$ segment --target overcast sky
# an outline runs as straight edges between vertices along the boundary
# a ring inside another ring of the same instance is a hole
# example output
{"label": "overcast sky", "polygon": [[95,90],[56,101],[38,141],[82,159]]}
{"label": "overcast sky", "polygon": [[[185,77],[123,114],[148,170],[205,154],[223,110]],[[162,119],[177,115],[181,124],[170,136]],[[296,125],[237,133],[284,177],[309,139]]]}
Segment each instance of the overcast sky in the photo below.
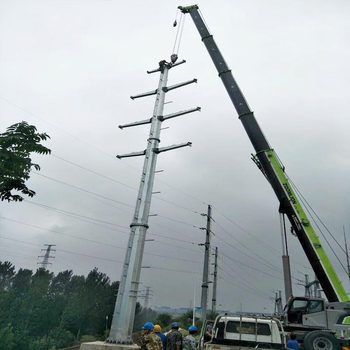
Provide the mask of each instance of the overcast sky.
{"label": "overcast sky", "polygon": [[[51,269],[54,273],[71,268],[75,274],[86,274],[95,266],[114,280],[119,280],[143,162],[141,158],[118,160],[116,155],[145,149],[150,125],[120,130],[118,125],[152,117],[154,97],[132,101],[128,96],[155,89],[159,74],[146,75],[146,70],[156,69],[160,60],[169,58],[172,53],[176,31],[172,26],[178,5],[190,5],[175,1],[61,0],[0,1],[0,131],[24,119],[52,137],[46,144],[52,151],[52,155],[34,157],[41,166],[39,173],[33,171],[29,184],[38,195],[21,203],[0,203],[0,257],[20,267],[35,269],[43,244],[55,244],[57,248]],[[201,105],[202,111],[164,122],[160,146],[191,141],[194,146],[160,154],[157,168],[165,171],[156,175],[154,190],[162,192],[153,196],[151,212],[159,215],[150,218],[148,238],[155,240],[146,244],[143,265],[152,267],[141,271],[142,286],[151,286],[153,293],[152,305],[188,306],[193,303],[194,290],[199,304],[203,256],[203,249],[197,245],[204,240],[205,217],[201,216],[211,203],[214,220],[212,246],[219,248],[218,306],[227,310],[272,311],[275,290],[284,290],[281,269],[281,244],[277,200],[269,184],[250,159],[253,149],[190,17],[186,21],[178,56],[188,62],[170,71],[169,85],[196,78],[198,83],[168,93],[165,114]],[[349,235],[350,118],[348,114],[350,103],[349,1],[254,0],[216,1],[198,1],[205,19],[267,138],[284,163],[290,176],[337,239],[343,244],[343,224]],[[303,295],[304,290],[297,280],[313,273],[296,238],[289,234],[294,293]],[[334,257],[329,255],[346,287],[350,291],[348,279]],[[345,264],[345,258],[332,242],[333,247]]]}

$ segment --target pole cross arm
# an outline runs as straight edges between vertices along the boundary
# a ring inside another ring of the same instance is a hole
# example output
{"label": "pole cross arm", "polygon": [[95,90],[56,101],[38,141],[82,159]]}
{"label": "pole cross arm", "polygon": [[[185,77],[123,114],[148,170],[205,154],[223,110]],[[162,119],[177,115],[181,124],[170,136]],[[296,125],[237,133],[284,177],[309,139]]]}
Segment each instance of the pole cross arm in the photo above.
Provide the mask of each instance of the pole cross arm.
{"label": "pole cross arm", "polygon": [[130,157],[142,156],[146,154],[146,150],[138,152],[134,152],[122,155],[117,155],[116,157],[119,159]]}
{"label": "pole cross arm", "polygon": [[138,95],[130,96],[130,98],[134,100],[135,99],[139,98],[153,95],[157,94],[157,89],[155,90],[144,93]]}
{"label": "pole cross arm", "polygon": [[117,126],[121,129],[135,126],[144,125],[152,122],[152,118],[150,118],[145,120],[139,121],[138,121],[131,123]]}
{"label": "pole cross arm", "polygon": [[147,70],[147,74],[150,74],[161,71],[161,69],[159,68],[152,70]]}
{"label": "pole cross arm", "polygon": [[[186,63],[186,60],[184,60],[174,63],[169,63],[165,62],[165,64],[167,64],[169,69],[185,63]],[[151,74],[156,72],[160,72],[161,71],[161,67],[158,68],[153,70],[147,70],[147,74]]]}
{"label": "pole cross arm", "polygon": [[201,111],[201,107],[196,107],[191,109],[178,112],[171,114],[169,114],[165,116],[160,116],[157,118],[161,121],[162,121],[173,118],[190,113],[197,111]]}
{"label": "pole cross arm", "polygon": [[188,143],[177,144],[179,145],[174,145],[166,147],[158,148],[154,149],[154,152],[158,154],[163,152],[180,148],[188,146],[192,146],[192,143],[190,142],[186,142]]}
{"label": "pole cross arm", "polygon": [[172,64],[171,67],[172,68],[182,64],[186,63],[186,60],[183,60]]}
{"label": "pole cross arm", "polygon": [[177,84],[167,87],[164,87],[162,88],[164,92],[167,92],[174,89],[187,85],[194,83],[197,83],[197,79],[193,78],[195,79],[192,79],[192,80]]}

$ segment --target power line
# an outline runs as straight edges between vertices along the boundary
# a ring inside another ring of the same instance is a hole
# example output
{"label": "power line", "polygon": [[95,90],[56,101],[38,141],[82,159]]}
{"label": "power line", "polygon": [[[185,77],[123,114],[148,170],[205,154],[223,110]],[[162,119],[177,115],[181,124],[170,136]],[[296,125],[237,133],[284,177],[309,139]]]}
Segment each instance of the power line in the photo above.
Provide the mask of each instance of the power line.
{"label": "power line", "polygon": [[127,226],[119,225],[114,223],[84,215],[61,209],[50,206],[36,202],[27,199],[22,202],[24,203],[28,203],[32,205],[38,206],[46,209],[55,211],[68,216],[95,224],[99,225],[103,227],[107,227],[99,224],[105,224],[117,227],[128,229],[128,227]]}
{"label": "power line", "polygon": [[[244,289],[249,291],[249,292],[258,296],[261,297],[262,295],[266,296],[268,295],[264,293],[266,292],[261,291],[255,287],[252,287],[251,285],[243,283],[242,284],[241,277],[239,277],[239,279],[236,277],[235,277],[226,271],[219,267],[220,271],[221,271],[229,277],[231,279],[226,279],[221,276],[219,276],[219,279],[231,284],[236,287],[240,289]],[[239,280],[239,283],[235,283],[236,280]]]}
{"label": "power line", "polygon": [[[123,250],[125,251],[126,246],[117,246],[113,244],[109,243],[105,243],[98,241],[93,240],[82,237],[67,234],[60,232],[47,229],[34,225],[27,224],[19,221],[6,218],[1,216],[0,218],[24,225],[36,228],[47,231],[50,231],[59,234],[66,235],[79,240],[82,240],[94,243]],[[146,255],[147,255],[164,258],[171,260],[176,260],[189,262],[196,263],[201,263],[200,261],[196,261],[194,260],[176,257],[169,255],[163,255],[152,253],[146,253]],[[8,240],[19,242],[23,244],[33,245],[36,246],[40,246],[40,245],[33,243],[8,237],[4,236],[0,236],[0,238],[2,238]],[[56,250],[60,251],[69,252],[62,249],[58,249]]]}
{"label": "power line", "polygon": [[271,250],[275,252],[279,253],[281,252],[269,245],[264,241],[259,238],[240,225],[235,221],[228,217],[217,209],[217,207],[215,207],[216,212],[217,212],[228,221],[238,228],[238,229],[247,234],[251,237],[256,241],[259,241],[260,244],[269,250]]}
{"label": "power line", "polygon": [[[122,182],[116,180],[98,172],[78,164],[78,163],[71,161],[59,156],[52,154],[52,156],[71,165],[75,166],[83,170],[91,173],[95,175],[103,178],[123,186],[134,191],[137,191],[137,189]],[[188,211],[192,213],[199,214],[199,213],[191,209],[185,207],[174,202],[155,196],[154,199],[155,199],[179,208]],[[54,181],[63,183],[72,187],[76,187],[78,190],[77,186],[72,185],[62,181],[51,178]],[[90,192],[92,191],[84,190],[86,189],[79,188],[79,190],[86,192]],[[128,204],[124,203],[126,205],[129,207],[133,207]],[[164,182],[162,180],[158,179],[156,180],[162,182]],[[122,204],[122,202],[116,201],[121,204]],[[93,193],[97,196],[98,194]],[[135,169],[137,168],[131,167]],[[36,173],[40,175],[42,174]],[[49,178],[48,176],[45,177]]]}
{"label": "power line", "polygon": [[133,208],[133,206],[127,203],[113,199],[97,193],[95,192],[90,191],[72,184],[50,177],[46,175],[44,175],[35,171],[33,171],[31,172],[37,175],[48,179],[57,183],[59,183],[72,188],[92,195],[109,201],[131,208]]}
{"label": "power line", "polygon": [[137,189],[122,182],[118,181],[113,178],[107,176],[98,172],[83,166],[76,163],[72,161],[66,160],[65,158],[57,156],[58,155],[52,154],[50,154],[54,157],[69,164],[74,166],[91,173],[100,177],[106,179],[110,181],[118,184],[124,187],[134,191],[137,191]]}
{"label": "power line", "polygon": [[[246,256],[250,259],[255,261],[259,264],[262,264],[267,267],[271,269],[280,273],[281,273],[281,269],[280,269],[273,265],[265,259],[256,254],[256,256],[253,256],[239,249],[238,248],[222,238],[220,238],[216,235],[215,237],[220,241],[220,240],[229,246],[233,249]],[[248,250],[250,249],[243,244],[244,243],[239,242],[236,238],[231,235],[230,235],[232,239],[234,239],[238,244],[242,246],[246,249]],[[218,223],[216,223],[220,228],[224,230],[224,232],[229,233],[221,227]]]}
{"label": "power line", "polygon": [[233,258],[230,256],[226,254],[221,251],[221,256],[223,256],[235,263],[248,268],[255,271],[261,273],[259,274],[263,274],[272,278],[281,280],[281,277],[276,277],[276,276],[269,273],[263,270],[261,270],[257,268],[253,267],[238,260]]}

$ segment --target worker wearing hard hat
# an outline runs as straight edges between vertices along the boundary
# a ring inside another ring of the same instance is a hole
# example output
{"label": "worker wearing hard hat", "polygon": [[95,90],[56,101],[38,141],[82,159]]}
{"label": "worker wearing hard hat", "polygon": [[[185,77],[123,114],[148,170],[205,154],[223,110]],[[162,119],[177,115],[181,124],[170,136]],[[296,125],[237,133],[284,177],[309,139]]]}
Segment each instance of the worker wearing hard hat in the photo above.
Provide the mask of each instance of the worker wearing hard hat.
{"label": "worker wearing hard hat", "polygon": [[154,326],[154,331],[155,335],[159,337],[162,342],[163,348],[163,350],[167,350],[166,349],[167,338],[165,334],[163,333],[162,332],[161,326],[157,324],[157,325]]}
{"label": "worker wearing hard hat", "polygon": [[196,350],[198,346],[198,342],[196,338],[195,337],[198,333],[198,328],[195,326],[193,325],[188,328],[188,330],[189,334],[184,338],[183,345],[183,350]]}
{"label": "worker wearing hard hat", "polygon": [[162,350],[162,343],[159,337],[154,334],[154,324],[151,322],[147,322],[142,326],[143,332],[140,338],[139,343],[141,350]]}
{"label": "worker wearing hard hat", "polygon": [[175,322],[171,324],[171,331],[167,333],[167,341],[166,350],[182,350],[183,344],[183,339],[182,335],[179,330],[180,326],[178,322]]}

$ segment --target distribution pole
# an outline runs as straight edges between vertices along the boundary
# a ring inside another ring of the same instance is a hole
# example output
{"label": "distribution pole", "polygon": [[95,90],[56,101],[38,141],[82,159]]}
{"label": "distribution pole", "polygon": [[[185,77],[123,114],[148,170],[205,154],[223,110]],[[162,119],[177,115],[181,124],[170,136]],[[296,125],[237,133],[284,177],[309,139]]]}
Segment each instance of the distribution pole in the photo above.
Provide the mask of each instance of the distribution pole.
{"label": "distribution pole", "polygon": [[55,257],[50,255],[51,252],[55,252],[57,250],[51,248],[57,245],[51,244],[45,244],[44,246],[48,247],[45,249],[41,249],[41,251],[45,251],[45,254],[37,257],[39,258],[43,258],[43,260],[37,264],[41,265],[42,268],[47,269],[48,265],[52,265],[51,261],[50,263],[49,260],[50,259],[54,259]]}
{"label": "distribution pole", "polygon": [[205,322],[207,314],[208,289],[209,279],[208,281],[209,273],[210,248],[211,221],[211,207],[209,204],[207,214],[202,215],[207,217],[207,223],[205,231],[206,231],[206,240],[204,245],[205,247],[204,257],[203,276],[202,281],[201,306],[201,316],[203,324]]}
{"label": "distribution pole", "polygon": [[293,294],[292,289],[291,275],[290,262],[288,250],[288,247],[286,231],[285,218],[284,213],[280,212],[281,238],[282,236],[282,259],[283,269],[284,279],[285,293],[285,297],[286,303]]}
{"label": "distribution pole", "polygon": [[215,256],[214,261],[213,283],[212,302],[212,313],[215,314],[216,312],[216,307],[217,283],[217,271],[218,267],[217,263],[218,257],[218,247],[216,247],[215,250],[215,254],[212,254]]}
{"label": "distribution pole", "polygon": [[159,62],[159,68],[146,73],[160,72],[160,77],[157,90],[130,97],[134,99],[147,96],[156,95],[156,99],[153,112],[153,116],[149,119],[119,126],[121,129],[150,123],[151,126],[146,150],[123,155],[118,155],[117,158],[121,158],[139,156],[145,156],[144,162],[135,209],[132,222],[130,225],[130,233],[116,302],[109,336],[106,342],[110,343],[127,344],[132,344],[132,335],[134,320],[136,303],[138,292],[146,232],[148,228],[148,223],[157,157],[159,153],[187,146],[192,146],[190,142],[182,144],[159,148],[161,125],[165,120],[200,110],[200,107],[164,116],[163,113],[165,95],[168,91],[196,82],[196,78],[190,81],[167,87],[167,81],[169,69],[185,62],[184,60],[176,64],[174,59],[171,63],[164,60]]}
{"label": "distribution pole", "polygon": [[193,309],[192,322],[192,326],[195,326],[196,316],[196,290],[194,286],[193,302]]}
{"label": "distribution pole", "polygon": [[314,297],[319,298],[321,298],[321,290],[319,281],[318,281],[316,276],[315,275],[314,286]]}
{"label": "distribution pole", "polygon": [[145,297],[144,308],[147,309],[149,308],[150,296],[150,287],[148,286],[146,286]]}
{"label": "distribution pole", "polygon": [[308,274],[305,274],[305,297],[311,297],[311,293],[310,289],[311,285],[309,283],[309,278]]}
{"label": "distribution pole", "polygon": [[281,290],[275,292],[275,304],[274,313],[278,315],[282,315],[283,310],[282,301],[282,294]]}

